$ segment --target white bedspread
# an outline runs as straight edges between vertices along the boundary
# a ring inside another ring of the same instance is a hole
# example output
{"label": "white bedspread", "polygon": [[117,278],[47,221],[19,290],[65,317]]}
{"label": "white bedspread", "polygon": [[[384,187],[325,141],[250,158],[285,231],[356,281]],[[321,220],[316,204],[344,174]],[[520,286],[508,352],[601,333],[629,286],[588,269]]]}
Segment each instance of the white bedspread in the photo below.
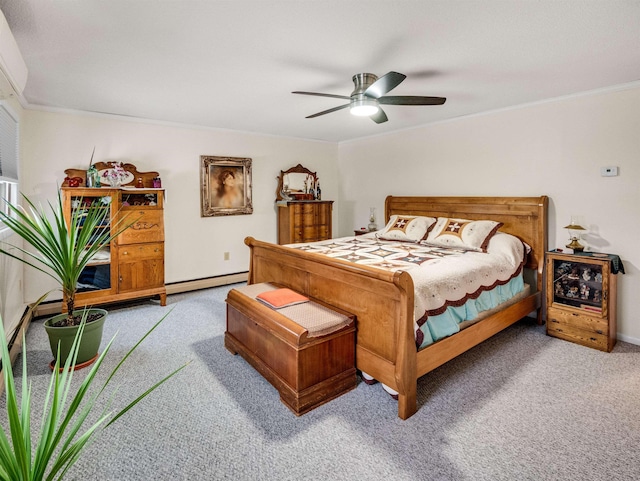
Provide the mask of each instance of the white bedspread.
{"label": "white bedspread", "polygon": [[[425,345],[424,339],[420,339],[420,327],[429,338],[427,343],[452,333],[453,327],[442,329],[436,326],[430,330],[443,332],[429,335],[424,326],[428,318],[435,318],[449,309],[462,306],[471,299],[476,299],[499,286],[507,286],[512,279],[521,276],[515,288],[510,285],[496,297],[495,301],[483,302],[487,309],[495,307],[495,302],[502,302],[505,295],[515,295],[522,287],[521,274],[525,259],[525,245],[516,237],[503,233],[497,233],[490,241],[486,253],[456,248],[448,248],[419,243],[385,241],[377,239],[375,232],[359,236],[341,238],[305,244],[291,244],[289,247],[322,254],[360,264],[364,264],[392,271],[403,270],[411,275],[415,288],[414,320],[416,327],[418,346]],[[468,315],[462,315],[457,323],[470,320]],[[477,306],[470,310],[472,315]]]}

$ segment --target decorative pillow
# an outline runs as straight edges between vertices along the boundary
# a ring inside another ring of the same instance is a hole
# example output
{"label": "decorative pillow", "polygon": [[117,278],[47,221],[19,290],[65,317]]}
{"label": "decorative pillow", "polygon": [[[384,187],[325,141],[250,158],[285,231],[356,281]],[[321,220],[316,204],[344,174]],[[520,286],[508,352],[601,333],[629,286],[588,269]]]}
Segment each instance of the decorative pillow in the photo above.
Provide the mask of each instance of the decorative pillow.
{"label": "decorative pillow", "polygon": [[256,298],[274,309],[278,309],[310,301],[308,298],[288,288],[281,288],[264,292],[257,295]]}
{"label": "decorative pillow", "polygon": [[431,244],[450,247],[458,247],[467,248],[478,251],[485,252],[489,241],[503,224],[499,222],[487,220],[480,220],[476,221],[461,219],[443,217],[439,217],[435,225],[428,235],[426,242]]}
{"label": "decorative pillow", "polygon": [[425,238],[430,228],[437,220],[432,217],[396,215],[392,215],[388,223],[377,236],[379,239],[388,240],[418,242]]}

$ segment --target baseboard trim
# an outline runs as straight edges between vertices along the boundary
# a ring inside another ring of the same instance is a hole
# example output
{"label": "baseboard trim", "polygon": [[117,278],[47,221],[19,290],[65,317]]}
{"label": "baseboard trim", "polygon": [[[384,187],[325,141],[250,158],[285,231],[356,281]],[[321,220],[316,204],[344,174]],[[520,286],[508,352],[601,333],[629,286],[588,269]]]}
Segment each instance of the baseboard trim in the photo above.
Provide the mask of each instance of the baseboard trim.
{"label": "baseboard trim", "polygon": [[640,345],[640,339],[618,333],[617,334],[617,339],[621,341],[636,345]]}
{"label": "baseboard trim", "polygon": [[230,284],[245,282],[248,280],[248,271],[239,273],[213,277],[167,284],[166,287],[167,294],[175,294],[208,288],[217,287]]}
{"label": "baseboard trim", "polygon": [[[187,292],[237,283],[246,282],[248,278],[248,272],[241,272],[239,273],[231,274],[212,277],[178,282],[166,284],[166,291],[167,295],[176,294]],[[33,313],[33,317],[39,317],[50,316],[60,314],[62,307],[62,300],[40,303]]]}

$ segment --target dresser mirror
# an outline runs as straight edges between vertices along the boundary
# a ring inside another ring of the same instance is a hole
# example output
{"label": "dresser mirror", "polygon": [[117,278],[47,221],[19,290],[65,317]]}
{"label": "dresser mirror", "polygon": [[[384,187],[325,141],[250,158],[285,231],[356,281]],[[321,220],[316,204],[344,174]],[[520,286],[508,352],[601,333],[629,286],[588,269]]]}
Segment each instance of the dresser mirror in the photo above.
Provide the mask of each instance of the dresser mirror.
{"label": "dresser mirror", "polygon": [[279,182],[276,191],[276,201],[291,200],[313,200],[313,194],[307,192],[312,188],[316,188],[318,178],[315,171],[313,172],[299,164],[285,171],[280,171],[280,175],[276,178]]}

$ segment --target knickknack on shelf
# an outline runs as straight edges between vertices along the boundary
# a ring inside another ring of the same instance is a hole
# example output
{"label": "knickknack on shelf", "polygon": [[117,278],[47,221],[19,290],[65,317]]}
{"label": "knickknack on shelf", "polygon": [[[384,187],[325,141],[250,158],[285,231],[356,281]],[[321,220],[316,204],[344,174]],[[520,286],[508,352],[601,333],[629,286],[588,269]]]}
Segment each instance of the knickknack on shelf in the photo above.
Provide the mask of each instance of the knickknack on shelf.
{"label": "knickknack on shelf", "polygon": [[[159,173],[154,171],[146,172],[140,172],[134,164],[128,163],[122,163],[118,161],[110,161],[106,162],[97,162],[89,167],[89,171],[96,171],[100,182],[100,187],[112,187],[111,179],[118,177],[120,178],[119,186],[126,187],[151,188],[161,188],[161,182]],[[65,169],[66,176],[61,187],[98,187],[91,182],[90,179],[88,183],[87,169]],[[120,175],[113,175],[120,172]]]}

